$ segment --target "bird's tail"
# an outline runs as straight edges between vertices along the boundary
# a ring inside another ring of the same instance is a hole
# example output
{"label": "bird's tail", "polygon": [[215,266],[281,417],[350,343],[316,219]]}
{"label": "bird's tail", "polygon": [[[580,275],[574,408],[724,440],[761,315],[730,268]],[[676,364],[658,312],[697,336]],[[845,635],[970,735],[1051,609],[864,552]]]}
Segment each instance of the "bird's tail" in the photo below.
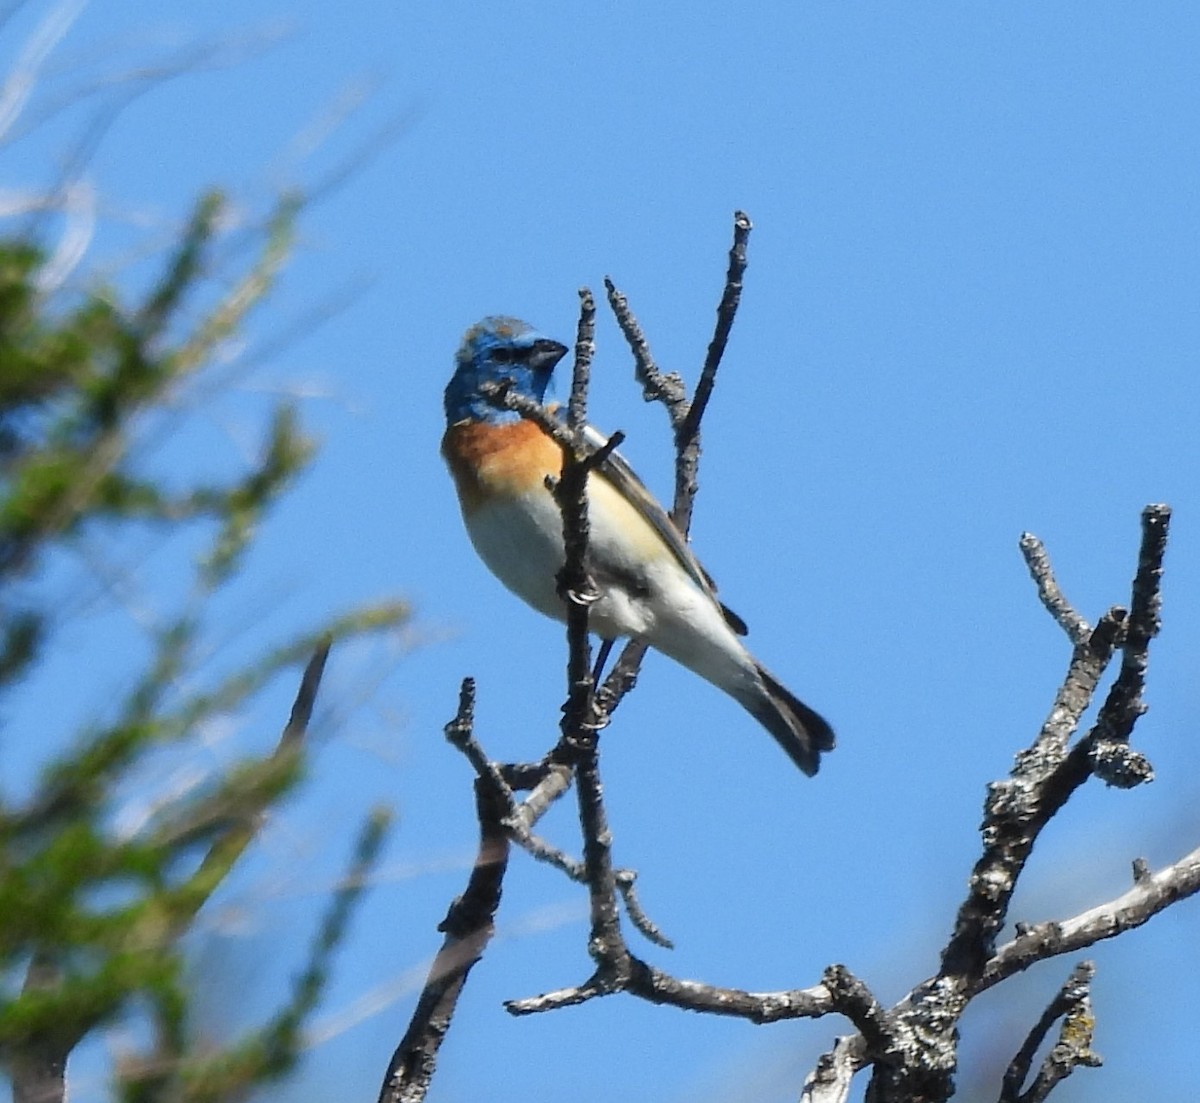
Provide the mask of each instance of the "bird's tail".
{"label": "bird's tail", "polygon": [[740,702],[772,735],[782,748],[802,771],[811,777],[818,772],[820,753],[831,751],[836,743],[833,730],[825,719],[794,696],[760,664],[757,669],[762,691],[750,695],[739,695]]}

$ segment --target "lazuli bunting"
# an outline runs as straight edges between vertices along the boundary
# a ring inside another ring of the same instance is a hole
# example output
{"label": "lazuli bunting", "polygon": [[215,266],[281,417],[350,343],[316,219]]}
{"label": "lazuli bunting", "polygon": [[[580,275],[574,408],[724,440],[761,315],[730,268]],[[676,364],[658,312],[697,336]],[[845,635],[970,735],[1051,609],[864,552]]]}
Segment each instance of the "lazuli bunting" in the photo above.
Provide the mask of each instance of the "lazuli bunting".
{"label": "lazuli bunting", "polygon": [[[589,627],[604,640],[626,637],[641,639],[732,696],[771,733],[791,759],[808,775],[817,772],[820,753],[834,748],[833,731],[824,719],[785,689],[742,645],[746,624],[718,601],[712,582],[660,505],[620,456],[614,452],[588,480],[589,543],[587,567],[601,596],[590,606]],[[558,477],[562,469],[562,449],[534,422],[490,403],[480,385],[513,379],[512,390],[542,403],[554,368],[568,350],[519,319],[489,316],[468,330],[456,357],[455,371],[445,391],[446,428],[441,449],[454,480],[469,537],[485,564],[507,588],[543,614],[564,621],[567,612],[555,580],[565,560],[561,511],[546,484],[547,476]],[[589,428],[588,436],[603,444],[604,437]]]}

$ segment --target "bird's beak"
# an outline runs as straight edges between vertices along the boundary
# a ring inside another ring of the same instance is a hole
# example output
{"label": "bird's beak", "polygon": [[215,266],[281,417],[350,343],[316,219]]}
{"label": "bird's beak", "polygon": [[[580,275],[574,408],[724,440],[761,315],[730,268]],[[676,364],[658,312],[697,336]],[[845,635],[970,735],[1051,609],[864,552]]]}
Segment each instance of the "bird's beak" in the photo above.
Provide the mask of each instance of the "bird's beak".
{"label": "bird's beak", "polygon": [[528,359],[529,366],[536,372],[549,374],[568,351],[567,347],[559,342],[548,339],[539,339],[535,343]]}

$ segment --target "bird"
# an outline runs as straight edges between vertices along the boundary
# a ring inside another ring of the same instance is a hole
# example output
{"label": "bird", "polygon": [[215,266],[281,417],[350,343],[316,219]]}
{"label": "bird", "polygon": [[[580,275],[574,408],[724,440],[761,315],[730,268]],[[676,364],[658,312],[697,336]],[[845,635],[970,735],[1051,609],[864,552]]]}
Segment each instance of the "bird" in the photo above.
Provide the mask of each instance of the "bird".
{"label": "bird", "polygon": [[[586,568],[599,594],[589,610],[589,627],[608,647],[615,638],[639,639],[725,692],[757,719],[805,774],[816,774],[822,753],[834,749],[834,734],[829,722],[790,692],[752,656],[742,641],[747,625],[717,599],[715,584],[696,558],[688,542],[622,456],[614,451],[588,476],[587,499],[590,532]],[[484,389],[510,379],[509,388],[562,416],[557,406],[545,404],[547,387],[567,347],[517,318],[493,314],[470,327],[462,339],[444,395],[446,426],[440,449],[454,482],[466,531],[479,557],[503,585],[540,613],[565,621],[566,607],[556,581],[565,559],[562,514],[550,488],[562,469],[562,447],[534,421],[496,405]],[[589,425],[584,437],[594,445],[607,439]]]}

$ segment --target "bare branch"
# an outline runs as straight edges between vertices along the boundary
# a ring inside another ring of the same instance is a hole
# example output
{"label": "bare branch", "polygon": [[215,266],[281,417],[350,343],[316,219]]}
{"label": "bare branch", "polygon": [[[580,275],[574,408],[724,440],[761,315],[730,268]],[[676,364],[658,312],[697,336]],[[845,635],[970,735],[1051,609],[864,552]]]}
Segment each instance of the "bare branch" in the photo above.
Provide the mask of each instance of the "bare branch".
{"label": "bare branch", "polygon": [[843,965],[833,965],[826,969],[823,979],[824,987],[830,992],[835,1010],[846,1016],[858,1029],[871,1052],[878,1054],[886,1053],[894,1043],[891,1027],[887,1020],[887,1014],[866,985]]}
{"label": "bare branch", "polygon": [[[520,776],[514,767],[499,765],[489,759],[473,734],[474,680],[467,677],[461,685],[459,715],[447,726],[446,733],[451,743],[464,753],[475,769],[479,778],[490,786],[496,798],[504,803],[507,809],[503,822],[511,840],[537,860],[557,868],[573,881],[587,885],[587,872],[584,864],[532,832],[531,826],[569,786],[572,774],[569,768],[540,765],[529,768],[532,776],[520,780],[532,782],[543,799],[535,805],[532,796],[524,802],[516,801],[509,778]],[[640,904],[635,891],[636,872],[622,869],[614,871],[614,881],[634,925],[649,940],[665,948],[671,948],[672,944],[648,916]]]}
{"label": "bare branch", "polygon": [[496,383],[484,382],[479,385],[480,393],[499,408],[511,410],[534,422],[567,452],[583,454],[584,447],[578,434],[574,432],[550,410],[540,404],[537,400],[514,391],[514,380],[504,379]]}
{"label": "bare branch", "polygon": [[[1097,1067],[1103,1062],[1090,1048],[1094,1025],[1090,999],[1090,984],[1095,971],[1091,962],[1081,962],[1072,972],[1066,983],[1035,1025],[1011,1063],[1004,1077],[999,1103],[1043,1103],[1053,1088],[1080,1065]],[[1019,1091],[1028,1076],[1033,1060],[1054,1022],[1063,1019],[1057,1043],[1046,1056],[1034,1082],[1026,1092]]]}
{"label": "bare branch", "polygon": [[659,401],[666,408],[673,430],[677,430],[686,416],[689,405],[683,380],[678,373],[662,373],[657,367],[650,352],[647,340],[625,297],[616,287],[612,280],[606,277],[604,281],[609,304],[633,354],[635,365],[635,377],[642,386],[644,401]]}
{"label": "bare branch", "polygon": [[764,993],[755,993],[675,978],[634,958],[627,991],[653,1003],[741,1018],[761,1024],[791,1019],[820,1017],[835,1011],[834,998],[824,983],[808,988]]}
{"label": "bare branch", "polygon": [[475,680],[467,676],[461,683],[458,709],[455,718],[445,726],[445,734],[448,741],[465,755],[475,770],[480,781],[487,784],[496,800],[501,802],[510,810],[515,807],[515,797],[499,766],[490,760],[474,735]]}
{"label": "bare branch", "polygon": [[514,812],[514,820],[526,827],[530,827],[569,789],[573,779],[573,772],[569,766],[561,762],[547,762],[544,776]]}
{"label": "bare branch", "polygon": [[1020,537],[1019,546],[1031,575],[1037,586],[1041,602],[1067,634],[1073,644],[1077,646],[1082,645],[1091,633],[1091,628],[1087,622],[1065,598],[1053,574],[1044,545],[1034,534],[1025,531]]}
{"label": "bare branch", "polygon": [[679,430],[679,435],[685,443],[696,434],[714,387],[716,374],[722,360],[740,300],[747,261],[747,246],[752,224],[747,214],[737,210],[734,214],[734,236],[729,255],[729,262],[721,299],[718,305],[715,330],[707,351],[706,359],[685,419]]}
{"label": "bare branch", "polygon": [[[476,811],[480,828],[480,840],[476,860],[463,895],[454,900],[439,928],[446,936],[434,960],[407,1029],[389,1064],[379,1095],[379,1103],[416,1103],[424,1099],[433,1075],[440,1046],[450,1026],[460,994],[472,967],[480,960],[494,932],[494,918],[499,902],[510,849],[504,822],[509,805],[494,789],[491,778],[479,777],[475,783]],[[458,712],[446,728],[447,738],[459,747],[473,743],[473,686],[467,678],[462,687]]]}
{"label": "bare branch", "polygon": [[675,497],[670,515],[677,528],[685,535],[689,532],[694,500],[698,490],[698,467],[701,448],[700,437],[701,421],[708,404],[740,300],[743,277],[747,261],[746,248],[752,224],[745,212],[737,211],[734,216],[734,233],[723,292],[717,310],[716,327],[692,401],[682,421],[676,427],[676,472]]}
{"label": "bare branch", "polygon": [[574,432],[580,432],[586,424],[587,390],[590,377],[590,366],[595,352],[595,301],[590,289],[581,288],[579,292],[581,303],[581,310],[577,329],[572,386],[567,412],[567,423]]}
{"label": "bare branch", "polygon": [[612,863],[612,843],[603,796],[596,745],[596,732],[592,731],[579,739],[579,757],[576,769],[576,780],[580,820],[582,829],[585,873],[589,889],[591,926],[588,948],[606,985],[621,987],[628,976],[630,955],[620,929],[615,874]]}
{"label": "bare branch", "polygon": [[867,1061],[872,1065],[872,1075],[864,1097],[870,1103],[906,1103],[918,1099],[934,1103],[948,1099],[953,1092],[953,1079],[957,1064],[957,1025],[969,999],[958,977],[935,976],[917,986],[888,1013],[888,1030],[874,1045],[866,1038]]}
{"label": "bare branch", "polygon": [[307,734],[317,695],[333,640],[331,635],[326,635],[317,646],[307,664],[287,723],[281,735],[277,753],[300,743]]}
{"label": "bare branch", "polygon": [[[600,450],[582,457],[576,449],[564,450],[562,474],[553,492],[562,514],[565,560],[557,585],[567,607],[568,673],[568,698],[564,710],[561,745],[575,766],[577,796],[583,839],[583,867],[590,898],[591,924],[589,950],[603,976],[598,985],[618,984],[628,956],[620,930],[615,874],[611,854],[611,841],[599,772],[598,737],[607,720],[597,708],[592,675],[588,620],[589,607],[600,595],[587,570],[589,527],[587,485],[591,472],[613,451],[621,435],[616,433]],[[586,417],[594,304],[589,293],[581,297],[579,332],[570,401],[570,427],[578,432],[586,423]]]}
{"label": "bare branch", "polygon": [[[819,1017],[835,1011],[834,998],[824,984],[806,988],[764,993],[756,993],[675,978],[631,956],[629,975],[622,990],[656,1004],[744,1019],[761,1024],[793,1019]],[[533,1014],[579,1003],[615,990],[595,978],[576,988],[564,989],[534,997],[506,1002],[505,1007],[515,1015]]]}
{"label": "bare branch", "polygon": [[[543,770],[538,786],[545,799],[535,806],[531,799],[518,804],[505,778],[505,768],[489,761],[478,743],[472,738],[459,747],[466,751],[480,778],[487,781],[500,799],[504,800],[508,810],[502,822],[511,840],[537,860],[552,866],[577,883],[587,884],[587,874],[584,865],[530,830],[532,825],[569,787],[572,771],[565,766],[554,770]],[[633,887],[636,875],[633,871],[620,870],[615,873],[615,882],[623,897],[632,922],[650,940],[669,948],[671,944],[641,909]],[[555,783],[542,790],[543,783],[548,781]]]}
{"label": "bare branch", "polygon": [[[689,402],[682,378],[676,373],[663,374],[655,365],[643,332],[626,299],[607,277],[605,283],[609,303],[634,356],[636,378],[642,386],[644,400],[661,402],[667,411],[675,436],[675,496],[670,518],[684,536],[689,530],[695,495],[698,491],[697,473],[700,451],[699,436],[700,422],[709,398],[739,302],[746,261],[746,250],[751,223],[747,214],[735,211],[734,236],[724,290],[718,307],[716,328],[697,389],[696,401]],[[596,696],[603,715],[610,717],[623,698],[634,686],[647,646],[640,641],[630,640]]]}
{"label": "bare branch", "polygon": [[1099,683],[1124,635],[1127,613],[1122,607],[1114,606],[1105,613],[1086,639],[1075,648],[1066,674],[1044,723],[1032,747],[1020,752],[1017,757],[1017,771],[1023,773],[1051,768],[1061,762],[1084,714],[1090,706]]}
{"label": "bare branch", "polygon": [[505,1001],[504,1007],[513,1015],[517,1016],[540,1013],[579,1005],[594,998],[611,994],[615,990],[592,979],[582,985],[551,991],[535,997]]}
{"label": "bare branch", "polygon": [[865,1042],[861,1035],[846,1035],[838,1038],[832,1049],[821,1056],[816,1065],[806,1078],[799,1103],[845,1103],[848,1098],[853,1076],[865,1066]]}
{"label": "bare branch", "polygon": [[1200,847],[1154,874],[1146,874],[1137,879],[1133,887],[1119,897],[1065,920],[1041,923],[1022,928],[1014,939],[999,948],[984,968],[979,991],[988,988],[1040,961],[1062,954],[1083,950],[1102,940],[1111,938],[1143,924],[1169,906],[1200,891]]}
{"label": "bare branch", "polygon": [[1094,731],[1093,767],[1108,783],[1128,787],[1152,777],[1149,766],[1129,759],[1126,746],[1134,725],[1146,708],[1142,698],[1150,643],[1161,627],[1161,580],[1170,514],[1170,508],[1160,504],[1147,506],[1142,512],[1142,537],[1137,571],[1133,582],[1128,623],[1124,641],[1121,669],[1100,712]]}
{"label": "bare branch", "polygon": [[954,932],[943,954],[942,973],[959,975],[966,983],[979,975],[1003,925],[1012,893],[1041,829],[1090,773],[1086,756],[1066,753],[1066,744],[1090,703],[1100,680],[1113,655],[1121,621],[1114,612],[1103,617],[1087,641],[1077,646],[1046,722],[1031,747],[1019,754],[1009,778],[989,785],[982,828],[984,849],[971,874],[968,894],[957,914]]}
{"label": "bare branch", "polygon": [[[1141,547],[1129,615],[1115,607],[1075,643],[1068,671],[1050,714],[1032,746],[1019,754],[1010,777],[989,787],[983,826],[984,851],[974,870],[938,975],[923,982],[883,1017],[881,1033],[857,1037],[863,1062],[874,1066],[866,1097],[872,1103],[900,1103],[911,1099],[946,1100],[952,1094],[957,1055],[957,1023],[973,996],[1037,961],[1083,947],[1142,923],[1177,899],[1200,891],[1200,850],[1154,876],[1135,865],[1135,886],[1118,900],[1070,920],[1018,928],[1018,937],[998,951],[994,947],[1016,885],[1040,830],[1092,774],[1111,780],[1098,763],[1114,763],[1123,780],[1138,781],[1150,770],[1142,757],[1128,747],[1128,734],[1143,708],[1140,697],[1149,642],[1158,629],[1158,597],[1168,509],[1153,505],[1144,511]],[[1039,1101],[1071,1069],[1090,1060],[1090,1012],[1083,1008],[1066,1023],[1060,1045],[1020,1103]],[[1059,598],[1043,547],[1028,536],[1021,542],[1045,602],[1058,607],[1065,627],[1084,625]],[[1094,695],[1101,676],[1119,647],[1123,653],[1122,671],[1090,731],[1068,750],[1068,745]],[[809,1083],[834,1100],[845,1099],[852,1070],[828,1053]],[[853,1011],[861,1031],[879,1031],[880,1021],[865,1004]],[[1136,616],[1141,626],[1136,632],[1127,626]]]}
{"label": "bare branch", "polygon": [[621,894],[626,911],[632,924],[649,941],[665,949],[674,949],[673,943],[650,918],[642,906],[635,890],[636,871],[618,868],[615,872],[616,887]]}
{"label": "bare branch", "polygon": [[602,710],[610,718],[624,697],[635,687],[641,663],[648,649],[646,644],[638,640],[631,640],[626,644],[604,683],[597,693],[597,699]]}
{"label": "bare branch", "polygon": [[[1050,714],[1033,746],[1019,755],[1010,777],[989,787],[983,826],[984,850],[972,873],[968,897],[960,908],[953,935],[943,955],[942,975],[956,976],[968,987],[977,984],[991,955],[1019,877],[1041,829],[1093,772],[1112,784],[1131,785],[1147,779],[1152,772],[1142,756],[1128,747],[1128,738],[1144,707],[1141,698],[1150,641],[1159,629],[1161,574],[1170,510],[1154,504],[1143,511],[1141,542],[1128,619],[1121,609],[1110,610],[1084,640],[1076,644],[1069,667]],[[1100,710],[1094,728],[1068,752],[1067,743],[1088,706],[1117,645],[1123,649],[1122,669]],[[1052,578],[1044,549],[1038,547],[1039,590]]]}
{"label": "bare branch", "polygon": [[[526,828],[518,816],[509,815],[505,822],[510,831],[510,838],[535,859],[556,868],[574,882],[587,885],[587,871],[584,863],[574,858]],[[650,918],[641,905],[635,887],[637,873],[628,869],[615,869],[613,882],[620,893],[628,915],[635,928],[653,943],[667,949],[673,948],[672,942]]]}

